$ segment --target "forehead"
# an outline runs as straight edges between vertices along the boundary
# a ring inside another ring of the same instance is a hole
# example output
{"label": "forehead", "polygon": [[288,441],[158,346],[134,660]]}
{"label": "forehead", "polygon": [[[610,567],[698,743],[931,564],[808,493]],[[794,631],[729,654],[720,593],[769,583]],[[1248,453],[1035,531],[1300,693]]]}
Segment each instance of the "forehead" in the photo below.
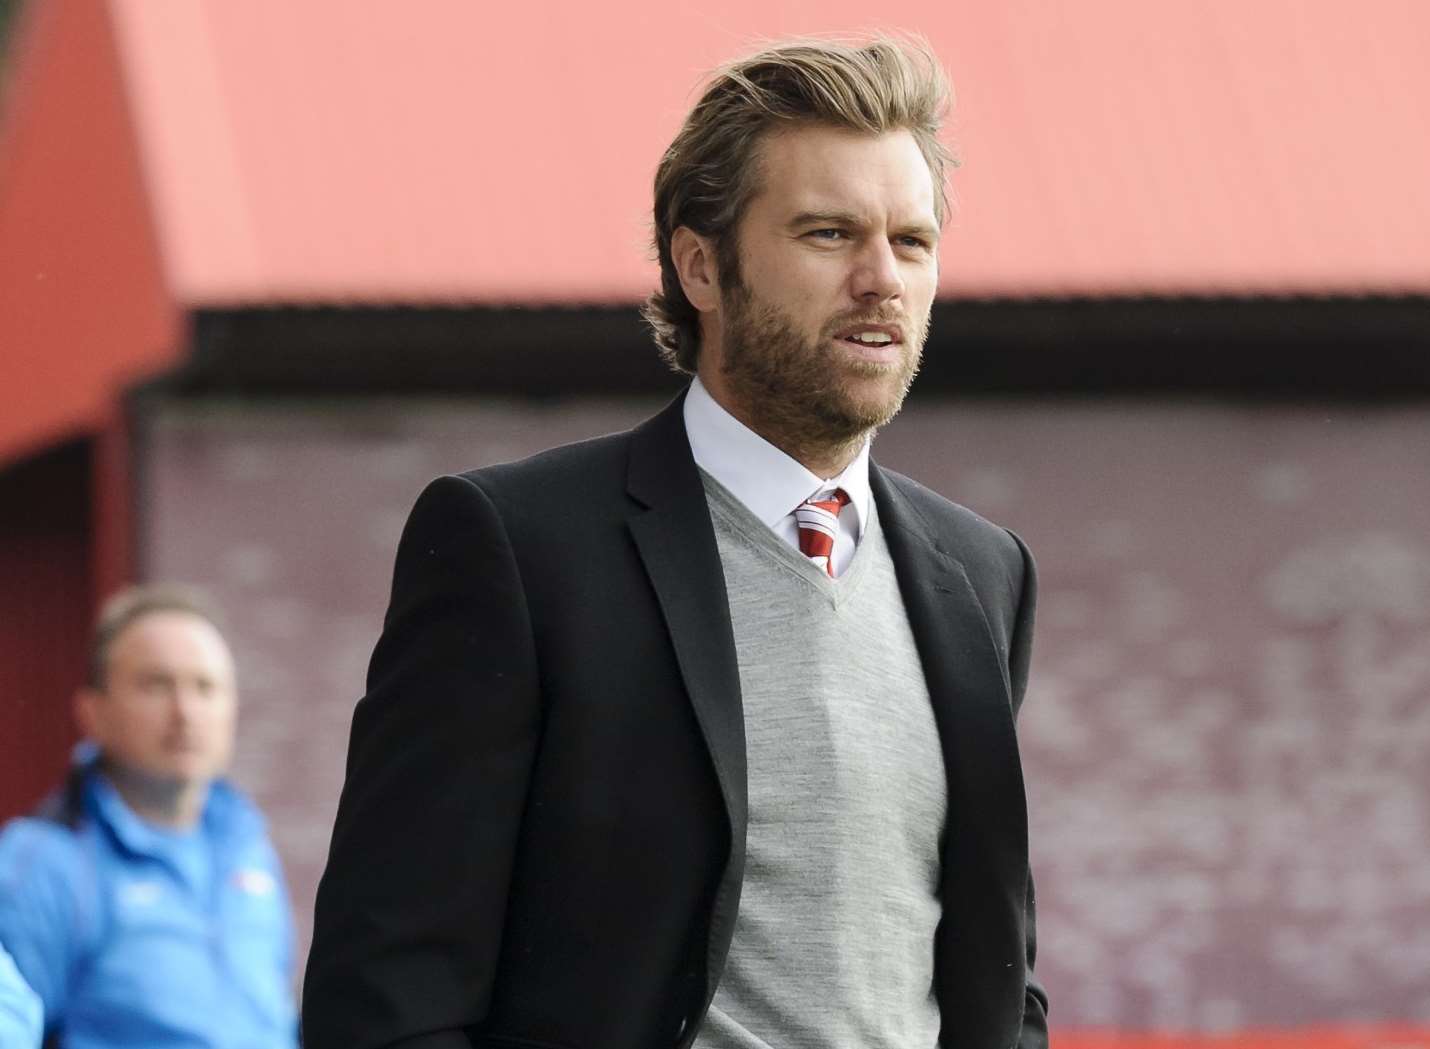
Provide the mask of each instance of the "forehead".
{"label": "forehead", "polygon": [[759,186],[751,205],[769,212],[810,213],[841,211],[888,215],[903,220],[934,224],[936,191],[929,166],[913,136],[905,129],[876,134],[819,126],[803,126],[771,133],[762,141],[759,151]]}
{"label": "forehead", "polygon": [[232,662],[228,647],[216,627],[200,615],[180,610],[158,610],[142,614],[126,625],[113,639],[109,647],[108,658],[110,665],[159,664],[200,667],[213,674],[228,674],[231,670]]}

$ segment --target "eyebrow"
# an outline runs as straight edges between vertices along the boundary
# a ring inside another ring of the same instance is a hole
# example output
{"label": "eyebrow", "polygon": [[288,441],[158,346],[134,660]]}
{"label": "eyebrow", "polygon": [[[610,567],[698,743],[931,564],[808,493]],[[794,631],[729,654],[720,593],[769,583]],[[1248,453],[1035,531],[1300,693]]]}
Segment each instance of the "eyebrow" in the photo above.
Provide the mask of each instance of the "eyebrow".
{"label": "eyebrow", "polygon": [[826,224],[843,225],[861,225],[862,221],[853,212],[829,211],[806,211],[796,215],[789,221],[788,226],[792,228],[810,225]]}
{"label": "eyebrow", "polygon": [[[808,226],[832,225],[861,226],[865,223],[856,213],[841,211],[807,211],[796,214],[788,223],[788,228],[793,229]],[[916,235],[935,240],[940,238],[939,228],[920,222],[915,223],[897,228],[898,235]]]}

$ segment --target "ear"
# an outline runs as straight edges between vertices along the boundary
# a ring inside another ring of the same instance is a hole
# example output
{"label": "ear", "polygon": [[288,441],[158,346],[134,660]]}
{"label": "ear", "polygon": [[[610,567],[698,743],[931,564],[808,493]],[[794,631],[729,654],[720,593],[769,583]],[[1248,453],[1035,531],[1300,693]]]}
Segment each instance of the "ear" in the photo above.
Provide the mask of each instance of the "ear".
{"label": "ear", "polygon": [[76,724],[84,738],[93,740],[98,737],[100,726],[98,705],[103,699],[99,691],[90,686],[83,686],[76,690],[73,699],[73,712]]}
{"label": "ear", "polygon": [[682,225],[673,232],[671,244],[671,255],[683,290],[687,298],[698,311],[706,313],[717,309],[720,299],[720,289],[716,256],[713,240]]}

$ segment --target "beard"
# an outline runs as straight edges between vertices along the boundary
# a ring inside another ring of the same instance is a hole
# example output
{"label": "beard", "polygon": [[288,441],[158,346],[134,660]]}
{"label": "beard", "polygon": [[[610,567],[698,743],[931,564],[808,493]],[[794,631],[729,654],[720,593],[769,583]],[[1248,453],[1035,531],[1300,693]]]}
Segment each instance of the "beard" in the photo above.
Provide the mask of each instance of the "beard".
{"label": "beard", "polygon": [[[918,370],[929,318],[909,318],[899,309],[854,310],[831,319],[815,339],[808,339],[780,307],[762,300],[741,280],[724,294],[725,322],[721,371],[726,387],[749,427],[783,449],[833,449],[860,444],[897,414]],[[886,364],[832,354],[829,345],[835,332],[860,323],[901,325],[904,336],[898,360]]]}

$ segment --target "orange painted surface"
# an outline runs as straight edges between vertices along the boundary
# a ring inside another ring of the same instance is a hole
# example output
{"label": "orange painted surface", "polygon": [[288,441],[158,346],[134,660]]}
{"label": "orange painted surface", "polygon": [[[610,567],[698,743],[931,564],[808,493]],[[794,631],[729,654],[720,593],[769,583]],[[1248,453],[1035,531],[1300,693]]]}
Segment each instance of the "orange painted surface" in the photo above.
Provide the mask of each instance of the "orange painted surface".
{"label": "orange painted surface", "polygon": [[959,100],[950,129],[966,162],[953,187],[960,206],[944,240],[942,293],[947,296],[1430,293],[1430,65],[1423,61],[1430,6],[1414,0],[1275,0],[1168,5],[1113,0],[1054,6],[1035,0],[889,0],[876,15],[852,0],[733,0],[717,5],[568,5],[555,20],[547,6],[427,0],[418,7],[343,0],[30,0],[9,69],[0,157],[0,463],[69,434],[93,432],[126,384],[172,367],[183,350],[183,309],[205,305],[322,302],[631,303],[656,283],[646,248],[650,178],[704,71],[762,37],[900,27],[925,33],[954,74]]}
{"label": "orange painted surface", "polygon": [[1216,1036],[1184,1036],[1172,1035],[1053,1031],[1051,1049],[1430,1049],[1430,1029],[1387,1026],[1358,1028],[1309,1028],[1297,1030],[1252,1031]]}
{"label": "orange painted surface", "polygon": [[13,43],[0,138],[0,385],[5,407],[0,413],[0,465],[65,437],[90,433],[111,413],[119,391],[131,381],[168,367],[178,351],[178,316],[165,291],[105,7],[101,0],[36,1],[26,6]]}
{"label": "orange painted surface", "polygon": [[1430,292],[1430,62],[1430,5],[1416,0],[1212,0],[1186,5],[1107,0],[1058,5],[1035,0],[891,0],[874,8],[848,0],[729,0],[723,3],[561,5],[429,0],[417,6],[331,0],[112,0],[172,285],[185,303],[312,300],[637,301],[654,285],[646,250],[650,179],[703,71],[767,36],[894,26],[924,32],[952,71],[959,97],[952,129],[966,163],[955,182],[961,209],[945,240],[943,293],[958,296],[1172,293]]}

